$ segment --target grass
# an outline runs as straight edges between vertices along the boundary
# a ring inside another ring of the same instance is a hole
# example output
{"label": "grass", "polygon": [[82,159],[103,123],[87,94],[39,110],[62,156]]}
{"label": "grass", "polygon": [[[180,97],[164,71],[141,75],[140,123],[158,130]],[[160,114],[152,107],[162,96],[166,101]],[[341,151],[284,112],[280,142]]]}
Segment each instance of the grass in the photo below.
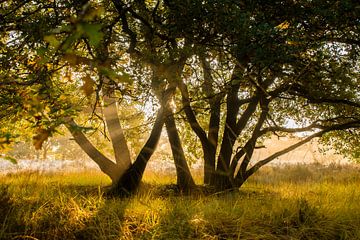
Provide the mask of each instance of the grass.
{"label": "grass", "polygon": [[46,175],[28,173],[0,176],[0,239],[360,239],[360,173],[359,168],[332,166],[326,168],[318,166],[294,166],[281,168],[267,167],[257,174],[237,192],[210,195],[180,196],[163,185],[175,182],[175,177],[148,173],[145,178],[145,182],[140,192],[132,198],[124,199],[105,199],[99,186],[109,185],[109,180],[99,172],[65,173]]}

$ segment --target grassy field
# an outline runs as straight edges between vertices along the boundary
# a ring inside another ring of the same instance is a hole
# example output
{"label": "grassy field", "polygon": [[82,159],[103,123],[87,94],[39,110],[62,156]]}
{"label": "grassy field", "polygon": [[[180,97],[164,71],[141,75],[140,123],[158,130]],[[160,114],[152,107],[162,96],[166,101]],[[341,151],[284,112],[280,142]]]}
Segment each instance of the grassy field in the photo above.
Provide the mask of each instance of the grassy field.
{"label": "grassy field", "polygon": [[99,172],[66,173],[47,175],[28,173],[0,176],[0,239],[360,239],[360,172],[359,168],[332,166],[327,168],[316,166],[293,166],[282,168],[267,167],[257,174],[238,192],[225,193],[209,195],[199,194],[195,196],[179,196],[170,188],[166,188],[165,184],[174,183],[174,176],[147,174],[141,190],[136,196],[126,199],[106,199],[100,187],[109,184],[109,180]]}

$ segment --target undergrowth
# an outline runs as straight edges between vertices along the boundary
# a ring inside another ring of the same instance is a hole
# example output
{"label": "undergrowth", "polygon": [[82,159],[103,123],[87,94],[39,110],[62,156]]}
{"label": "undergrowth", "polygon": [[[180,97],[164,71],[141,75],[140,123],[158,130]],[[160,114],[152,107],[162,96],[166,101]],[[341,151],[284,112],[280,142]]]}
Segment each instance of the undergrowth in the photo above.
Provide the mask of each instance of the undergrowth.
{"label": "undergrowth", "polygon": [[221,194],[198,194],[190,196],[180,196],[172,189],[164,186],[175,182],[174,176],[162,176],[148,173],[140,192],[131,198],[123,199],[111,199],[104,197],[102,186],[109,184],[109,180],[99,172],[65,173],[42,175],[35,173],[25,173],[0,176],[0,239],[208,239],[360,239],[360,189],[360,173],[358,168],[333,166],[328,167],[312,166],[294,166],[282,168],[268,167],[258,173],[244,185],[240,191]]}

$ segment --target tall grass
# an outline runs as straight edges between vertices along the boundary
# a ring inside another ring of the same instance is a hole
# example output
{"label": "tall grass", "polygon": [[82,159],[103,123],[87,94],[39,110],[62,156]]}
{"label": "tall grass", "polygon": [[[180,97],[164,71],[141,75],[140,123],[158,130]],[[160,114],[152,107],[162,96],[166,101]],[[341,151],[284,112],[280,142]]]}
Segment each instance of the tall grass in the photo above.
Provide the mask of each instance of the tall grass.
{"label": "tall grass", "polygon": [[326,168],[318,166],[295,166],[280,168],[267,167],[258,173],[237,192],[207,195],[199,194],[192,196],[178,196],[173,189],[164,187],[164,185],[175,182],[174,176],[147,174],[141,191],[129,199],[107,199],[100,187],[109,184],[109,179],[97,172],[69,173],[42,175],[35,173],[14,174],[0,177],[0,239],[360,239],[360,173],[358,168],[331,166]]}

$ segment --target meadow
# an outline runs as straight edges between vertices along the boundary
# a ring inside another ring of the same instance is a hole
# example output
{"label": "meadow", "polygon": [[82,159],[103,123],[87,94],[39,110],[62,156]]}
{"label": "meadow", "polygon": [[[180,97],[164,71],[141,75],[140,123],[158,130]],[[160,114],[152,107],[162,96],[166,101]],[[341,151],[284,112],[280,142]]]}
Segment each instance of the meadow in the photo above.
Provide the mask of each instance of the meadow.
{"label": "meadow", "polygon": [[[0,239],[154,239],[360,239],[360,169],[356,167],[331,165],[327,167],[315,165],[296,165],[283,167],[265,167],[242,187],[239,192],[226,192],[214,194],[201,192],[189,196],[181,195],[172,187],[175,180],[173,175],[147,173],[139,193],[132,197],[123,199],[109,198],[105,196],[103,186],[109,185],[109,180],[99,172],[94,171],[42,174],[30,172],[0,175]],[[201,183],[198,175],[198,183]]]}

